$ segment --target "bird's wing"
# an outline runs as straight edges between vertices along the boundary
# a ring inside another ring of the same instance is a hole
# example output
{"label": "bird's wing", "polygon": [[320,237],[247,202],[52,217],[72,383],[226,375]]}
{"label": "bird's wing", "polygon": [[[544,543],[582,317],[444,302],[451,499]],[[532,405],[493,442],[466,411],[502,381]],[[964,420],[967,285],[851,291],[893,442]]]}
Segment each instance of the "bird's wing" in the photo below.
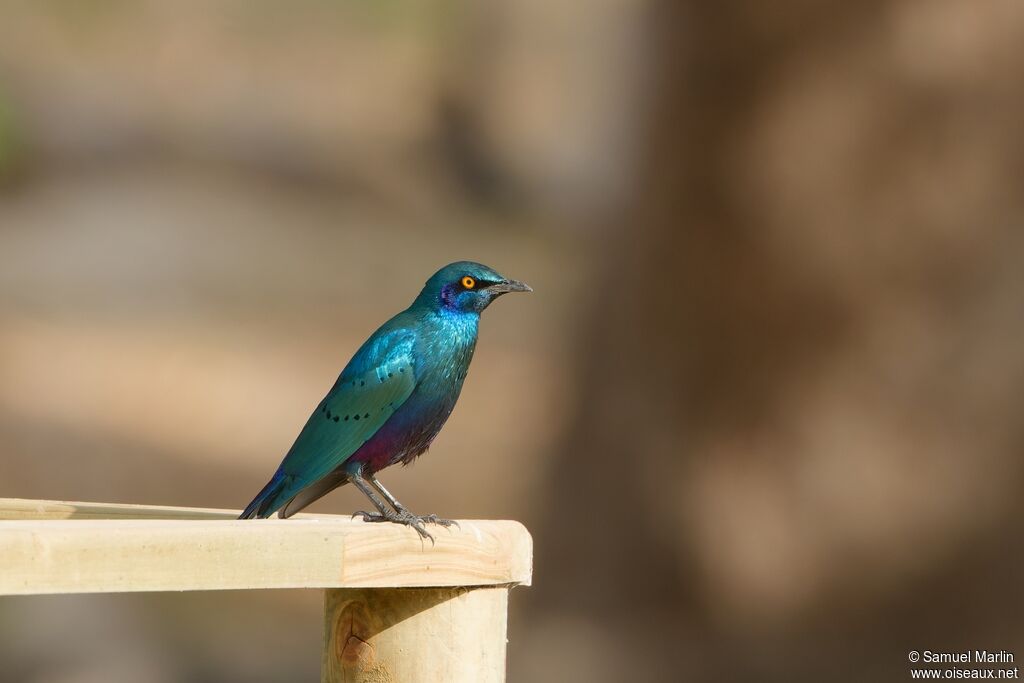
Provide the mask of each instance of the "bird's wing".
{"label": "bird's wing", "polygon": [[283,461],[281,468],[292,480],[288,488],[297,492],[328,474],[342,464],[379,430],[391,416],[408,398],[416,387],[415,367],[413,363],[414,334],[407,330],[394,331],[375,339],[358,353],[311,416]]}

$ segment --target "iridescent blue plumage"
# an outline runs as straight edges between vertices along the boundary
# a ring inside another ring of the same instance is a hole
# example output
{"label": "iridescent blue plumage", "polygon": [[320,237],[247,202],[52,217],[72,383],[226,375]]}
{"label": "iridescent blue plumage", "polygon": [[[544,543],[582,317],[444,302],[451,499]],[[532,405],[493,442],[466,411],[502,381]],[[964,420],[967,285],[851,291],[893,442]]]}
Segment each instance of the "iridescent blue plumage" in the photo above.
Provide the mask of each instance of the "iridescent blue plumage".
{"label": "iridescent blue plumage", "polygon": [[505,278],[486,266],[471,262],[456,262],[441,269],[430,278],[413,304],[380,327],[357,351],[324,399],[320,402],[270,481],[242,513],[241,518],[266,517],[276,512],[286,518],[341,484],[352,482],[368,496],[380,513],[359,513],[370,521],[390,521],[409,525],[428,538],[423,522],[448,523],[433,516],[419,517],[411,514],[376,480],[375,473],[397,462],[407,463],[426,450],[453,411],[475,350],[480,313],[497,297],[507,292],[531,291],[525,284]]}

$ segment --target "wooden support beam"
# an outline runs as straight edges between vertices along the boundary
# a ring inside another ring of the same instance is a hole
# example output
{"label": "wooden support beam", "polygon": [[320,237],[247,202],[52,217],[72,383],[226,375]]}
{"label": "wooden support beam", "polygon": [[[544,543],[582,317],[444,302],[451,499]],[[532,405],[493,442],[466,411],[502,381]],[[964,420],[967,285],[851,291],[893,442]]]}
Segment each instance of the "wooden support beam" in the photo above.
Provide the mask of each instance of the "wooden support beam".
{"label": "wooden support beam", "polygon": [[519,522],[471,520],[460,521],[461,528],[435,529],[436,545],[421,541],[413,530],[393,524],[370,524],[344,516],[304,515],[286,520],[234,520],[238,512],[37,501],[0,501],[0,595],[66,593],[272,588],[390,588],[529,584],[532,571],[532,539]]}
{"label": "wooden support beam", "polygon": [[322,683],[437,683],[500,683],[505,680],[505,663],[508,586],[468,588],[368,589],[333,589],[325,591],[325,615]]}
{"label": "wooden support beam", "polygon": [[514,585],[529,585],[532,574],[532,538],[518,522],[464,520],[454,529],[436,528],[436,544],[422,541],[413,530],[393,524],[369,524],[343,516],[303,514],[288,520],[236,520],[237,511],[128,505],[0,499],[0,595],[270,588],[325,588],[322,682],[331,683],[499,683],[504,682],[508,592]]}

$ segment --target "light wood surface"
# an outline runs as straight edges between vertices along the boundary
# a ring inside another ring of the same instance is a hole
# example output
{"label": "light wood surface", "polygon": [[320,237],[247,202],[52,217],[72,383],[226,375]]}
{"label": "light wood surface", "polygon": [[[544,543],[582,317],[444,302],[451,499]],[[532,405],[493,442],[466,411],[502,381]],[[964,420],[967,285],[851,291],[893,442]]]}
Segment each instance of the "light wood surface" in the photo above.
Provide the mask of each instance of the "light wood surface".
{"label": "light wood surface", "polygon": [[508,587],[482,587],[478,588],[367,589],[334,589],[326,591],[322,683],[499,683],[505,680],[505,666]]}
{"label": "light wood surface", "polygon": [[107,504],[0,499],[0,595],[67,593],[274,588],[444,587],[530,584],[532,571],[532,541],[526,529],[516,521],[460,520],[461,529],[432,528],[437,543],[422,542],[413,530],[391,524],[370,524],[344,516],[304,514],[287,520],[235,520],[236,511]]}
{"label": "light wood surface", "polygon": [[[56,501],[12,498],[0,498],[0,520],[61,519],[215,519],[232,520],[238,517],[239,512],[230,510],[220,509],[105,503]],[[316,516],[315,515],[296,515],[297,518]]]}

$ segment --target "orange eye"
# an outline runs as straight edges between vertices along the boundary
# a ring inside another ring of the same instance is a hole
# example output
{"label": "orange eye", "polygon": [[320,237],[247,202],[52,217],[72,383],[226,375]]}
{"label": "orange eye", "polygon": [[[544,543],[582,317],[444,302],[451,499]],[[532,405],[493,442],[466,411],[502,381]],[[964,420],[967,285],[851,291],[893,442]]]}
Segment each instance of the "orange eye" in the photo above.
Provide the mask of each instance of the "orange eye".
{"label": "orange eye", "polygon": [[464,276],[461,280],[462,285],[466,290],[475,288],[476,282],[474,278],[470,276]]}

